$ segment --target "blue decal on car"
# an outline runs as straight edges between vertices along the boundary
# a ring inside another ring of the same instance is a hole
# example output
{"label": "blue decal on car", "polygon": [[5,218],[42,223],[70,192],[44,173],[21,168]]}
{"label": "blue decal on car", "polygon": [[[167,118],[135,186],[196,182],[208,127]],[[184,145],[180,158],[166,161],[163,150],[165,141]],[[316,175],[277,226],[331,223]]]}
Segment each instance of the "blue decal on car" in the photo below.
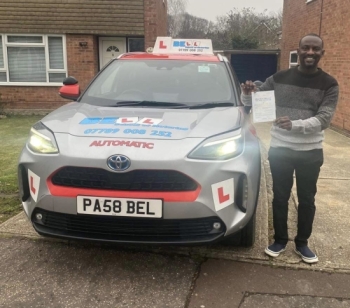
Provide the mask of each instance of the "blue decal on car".
{"label": "blue decal on car", "polygon": [[146,132],[146,130],[142,129],[141,130],[137,129],[125,129],[123,132],[126,134],[139,134],[144,135]]}
{"label": "blue decal on car", "polygon": [[113,124],[117,126],[121,126],[138,127],[142,126],[143,127],[150,127],[160,129],[178,130],[187,131],[190,129],[186,127],[173,126],[163,125],[151,125],[136,123],[116,123],[118,117],[107,117],[105,118],[86,118],[82,120],[79,124],[83,125],[92,124]]}
{"label": "blue decal on car", "polygon": [[114,124],[118,118],[119,117],[105,117],[107,118],[103,118],[99,123],[100,124]]}
{"label": "blue decal on car", "polygon": [[167,137],[171,138],[172,137],[172,133],[170,132],[164,131],[152,130],[151,133],[151,137],[152,135],[155,136]]}
{"label": "blue decal on car", "polygon": [[84,132],[84,134],[113,134],[119,132],[120,129],[114,129],[107,128],[103,129],[86,129]]}
{"label": "blue decal on car", "polygon": [[86,118],[82,120],[79,124],[84,124],[82,125],[91,124],[98,124],[102,118]]}

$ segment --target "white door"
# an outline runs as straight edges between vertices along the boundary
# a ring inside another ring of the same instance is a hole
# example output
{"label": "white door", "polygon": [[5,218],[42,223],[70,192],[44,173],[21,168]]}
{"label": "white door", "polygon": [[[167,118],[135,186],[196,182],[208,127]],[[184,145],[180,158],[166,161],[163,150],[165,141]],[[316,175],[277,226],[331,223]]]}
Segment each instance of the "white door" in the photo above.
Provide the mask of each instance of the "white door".
{"label": "white door", "polygon": [[101,38],[99,39],[100,49],[100,68],[101,68],[107,64],[111,59],[116,58],[121,54],[126,52],[126,38],[112,38],[108,37],[110,38]]}

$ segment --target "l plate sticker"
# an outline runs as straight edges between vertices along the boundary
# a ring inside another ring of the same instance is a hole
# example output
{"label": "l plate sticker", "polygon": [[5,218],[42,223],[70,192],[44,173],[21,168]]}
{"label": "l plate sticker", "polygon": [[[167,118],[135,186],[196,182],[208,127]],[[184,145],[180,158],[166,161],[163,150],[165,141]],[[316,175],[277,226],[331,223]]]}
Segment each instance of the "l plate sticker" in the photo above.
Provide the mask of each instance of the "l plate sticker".
{"label": "l plate sticker", "polygon": [[137,122],[138,124],[147,125],[156,125],[160,124],[163,120],[164,119],[154,118],[144,118]]}
{"label": "l plate sticker", "polygon": [[40,177],[30,170],[28,168],[28,177],[30,192],[31,196],[36,203],[37,201],[39,192],[40,178]]}
{"label": "l plate sticker", "polygon": [[216,211],[219,211],[224,208],[234,203],[234,180],[233,178],[214,184],[212,184],[212,191],[215,208]]}

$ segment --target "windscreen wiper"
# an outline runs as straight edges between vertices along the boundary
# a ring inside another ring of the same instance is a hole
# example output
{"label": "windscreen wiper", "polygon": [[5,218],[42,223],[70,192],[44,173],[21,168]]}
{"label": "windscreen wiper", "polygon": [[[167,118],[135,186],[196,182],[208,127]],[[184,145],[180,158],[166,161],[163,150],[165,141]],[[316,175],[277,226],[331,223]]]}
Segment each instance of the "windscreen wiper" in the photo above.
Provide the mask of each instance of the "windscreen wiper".
{"label": "windscreen wiper", "polygon": [[181,109],[206,109],[220,107],[225,107],[234,106],[234,103],[230,102],[218,102],[220,103],[213,102],[209,102],[211,103],[198,104],[196,105],[192,105],[176,106],[172,108]]}
{"label": "windscreen wiper", "polygon": [[142,101],[120,101],[115,104],[114,107],[129,107],[136,106],[163,107],[167,107],[171,108],[178,107],[187,107],[187,105],[186,104],[178,103],[165,102],[153,101],[144,100]]}

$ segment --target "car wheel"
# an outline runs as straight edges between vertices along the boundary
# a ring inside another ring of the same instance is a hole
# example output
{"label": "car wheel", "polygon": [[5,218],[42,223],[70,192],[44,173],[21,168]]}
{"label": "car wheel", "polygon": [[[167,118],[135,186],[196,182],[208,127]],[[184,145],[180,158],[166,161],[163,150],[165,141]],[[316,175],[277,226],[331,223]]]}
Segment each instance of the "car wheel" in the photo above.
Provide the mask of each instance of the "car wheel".
{"label": "car wheel", "polygon": [[255,240],[255,236],[256,214],[256,210],[254,214],[251,218],[247,225],[240,231],[224,239],[222,242],[223,245],[232,246],[250,247],[254,244]]}
{"label": "car wheel", "polygon": [[256,215],[256,210],[247,225],[240,231],[241,234],[240,245],[244,247],[250,247],[254,244],[255,240],[255,235]]}

